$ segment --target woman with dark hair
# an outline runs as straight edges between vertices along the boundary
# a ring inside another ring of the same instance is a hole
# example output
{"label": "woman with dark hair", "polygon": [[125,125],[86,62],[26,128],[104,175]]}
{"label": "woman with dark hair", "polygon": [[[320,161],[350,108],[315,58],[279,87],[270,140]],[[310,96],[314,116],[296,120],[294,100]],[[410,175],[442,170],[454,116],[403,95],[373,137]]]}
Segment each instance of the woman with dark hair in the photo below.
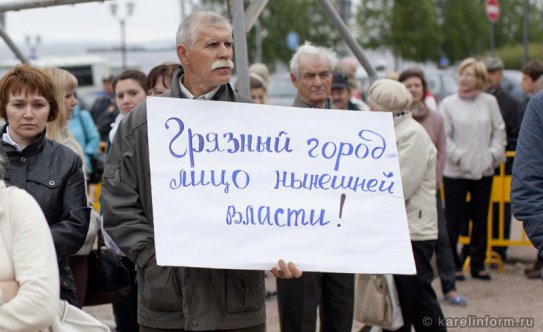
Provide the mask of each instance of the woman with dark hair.
{"label": "woman with dark hair", "polygon": [[165,63],[159,65],[152,68],[147,77],[148,95],[153,96],[160,95],[170,90],[173,74],[177,69],[182,68],[180,64],[169,63]]}
{"label": "woman with dark hair", "polygon": [[[444,171],[445,210],[451,248],[455,259],[457,279],[464,279],[462,272],[462,262],[456,248],[459,236],[465,223],[472,221],[469,250],[468,254],[471,258],[471,274],[474,279],[491,281],[491,277],[485,268],[485,263],[487,244],[487,231],[488,213],[492,183],[495,168],[505,161],[505,150],[506,142],[505,125],[496,98],[492,95],[484,92],[487,80],[487,70],[482,62],[473,58],[467,58],[458,66],[458,92],[445,98],[439,106],[440,113],[444,115],[447,144],[447,153]],[[471,196],[468,204],[467,194]]]}
{"label": "woman with dark hair", "polygon": [[6,119],[7,124],[3,126],[1,148],[7,156],[6,181],[11,185],[24,189],[35,198],[45,215],[51,231],[56,251],[60,277],[60,297],[77,306],[76,288],[73,276],[68,263],[68,258],[79,250],[86,237],[89,223],[90,209],[87,205],[82,162],[77,153],[65,145],[52,141],[46,137],[46,124],[55,120],[59,111],[55,87],[51,79],[39,69],[24,65],[17,67],[6,73],[0,81],[0,116]]}
{"label": "woman with dark hair", "polygon": [[126,70],[114,78],[113,83],[113,87],[116,104],[120,112],[112,126],[112,128],[109,134],[109,143],[113,142],[116,131],[122,119],[141,102],[144,101],[147,95],[148,88],[147,83],[147,77],[143,72],[136,70]]}
{"label": "woman with dark hair", "polygon": [[446,140],[443,119],[442,115],[434,111],[430,110],[424,101],[428,88],[423,72],[417,68],[413,68],[400,72],[399,81],[404,84],[409,91],[413,98],[412,102],[409,108],[413,118],[422,125],[430,137],[437,150],[436,173],[436,192],[438,224],[438,238],[436,242],[435,249],[438,267],[438,271],[441,281],[441,285],[445,300],[452,305],[456,305],[463,306],[467,305],[467,301],[462,297],[457,294],[455,284],[455,271],[454,258],[451,250],[444,211],[439,191],[443,184],[443,174],[446,152]]}

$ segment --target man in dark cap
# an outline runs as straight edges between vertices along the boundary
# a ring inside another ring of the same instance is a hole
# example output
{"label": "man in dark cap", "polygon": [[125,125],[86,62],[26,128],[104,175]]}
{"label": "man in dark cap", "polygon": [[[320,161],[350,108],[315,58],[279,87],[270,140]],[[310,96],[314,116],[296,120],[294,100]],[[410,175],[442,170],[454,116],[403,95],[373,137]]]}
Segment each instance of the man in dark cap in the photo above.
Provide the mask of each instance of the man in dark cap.
{"label": "man in dark cap", "polygon": [[[355,84],[351,82],[348,74],[340,71],[336,71],[333,75],[330,98],[331,98],[332,102],[336,108],[344,110],[367,110],[367,106],[362,104],[354,103],[352,99],[352,89]],[[359,101],[357,102],[364,103]]]}
{"label": "man in dark cap", "polygon": [[[487,92],[495,96],[498,102],[499,106],[505,125],[507,140],[506,151],[515,151],[520,124],[521,105],[512,97],[507,92],[502,89],[500,84],[503,74],[504,65],[501,59],[494,57],[490,57],[483,60],[488,72],[487,87]],[[511,210],[510,203],[505,203],[504,214],[504,239],[509,239],[510,235]],[[493,224],[493,238],[499,238],[499,214],[498,205],[494,203]],[[502,260],[506,260],[506,253],[507,247],[494,247],[494,250],[501,256]],[[508,158],[506,162],[506,175],[510,175],[512,168],[512,158]]]}

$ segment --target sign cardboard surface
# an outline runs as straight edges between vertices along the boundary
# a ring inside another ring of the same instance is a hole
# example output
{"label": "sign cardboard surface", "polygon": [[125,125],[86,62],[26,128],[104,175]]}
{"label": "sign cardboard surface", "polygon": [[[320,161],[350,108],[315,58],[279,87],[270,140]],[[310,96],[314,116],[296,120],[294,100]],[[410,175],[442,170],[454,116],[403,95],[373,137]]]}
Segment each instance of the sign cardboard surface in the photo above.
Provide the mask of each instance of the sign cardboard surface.
{"label": "sign cardboard surface", "polygon": [[149,97],[147,101],[148,132],[157,263],[162,265],[241,269],[271,269],[280,258],[293,262],[304,271],[412,274],[416,272],[410,242],[400,176],[392,117],[390,113],[311,109],[225,102]]}

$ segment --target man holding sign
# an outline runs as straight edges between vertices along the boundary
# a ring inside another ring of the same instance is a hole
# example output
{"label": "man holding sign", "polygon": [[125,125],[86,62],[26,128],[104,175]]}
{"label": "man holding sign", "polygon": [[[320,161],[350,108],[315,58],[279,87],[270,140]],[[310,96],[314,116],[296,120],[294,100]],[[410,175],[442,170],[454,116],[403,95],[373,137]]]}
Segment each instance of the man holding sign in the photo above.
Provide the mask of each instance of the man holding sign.
{"label": "man holding sign", "polygon": [[[278,280],[277,287],[281,332],[316,331],[317,306],[320,308],[321,331],[351,331],[353,318],[354,292],[354,275],[349,273],[335,273],[307,272],[299,279],[294,281]],[[322,47],[318,47],[306,42],[295,53],[290,64],[291,79],[298,92],[292,106],[306,108],[330,109],[334,108],[330,99],[333,71],[337,63],[337,56],[330,50]]]}
{"label": "man holding sign", "polygon": [[[122,251],[136,264],[139,293],[138,304],[138,319],[141,331],[154,331],[221,330],[250,332],[265,331],[264,275],[262,271],[213,269],[161,266],[157,265],[155,257],[155,239],[152,204],[146,103],[138,105],[120,125],[112,145],[104,173],[103,190],[104,225],[106,230]],[[228,83],[233,69],[232,29],[228,21],[217,13],[201,11],[193,13],[185,18],[177,32],[177,53],[183,68],[175,73],[167,97],[238,102],[251,102],[249,99],[234,92]],[[280,260],[277,267],[271,270],[277,278],[299,278],[302,272],[293,264]]]}

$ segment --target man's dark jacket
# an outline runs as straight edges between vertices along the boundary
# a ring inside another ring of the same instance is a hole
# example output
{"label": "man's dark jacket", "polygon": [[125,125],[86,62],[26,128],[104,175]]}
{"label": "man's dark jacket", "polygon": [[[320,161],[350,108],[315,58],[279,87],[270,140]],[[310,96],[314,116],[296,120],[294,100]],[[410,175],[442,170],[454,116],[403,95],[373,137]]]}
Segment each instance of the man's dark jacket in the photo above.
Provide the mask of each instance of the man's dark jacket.
{"label": "man's dark jacket", "polygon": [[527,235],[539,252],[539,257],[543,259],[543,91],[531,98],[525,113],[519,136],[515,160],[513,166],[513,171],[511,189],[511,198],[512,210],[515,217],[522,222]]}
{"label": "man's dark jacket", "polygon": [[[105,229],[122,251],[136,264],[138,289],[138,322],[143,326],[161,329],[183,329],[189,331],[225,329],[237,329],[265,324],[265,292],[263,271],[234,270],[157,266],[154,259],[155,251],[147,127],[147,114],[146,103],[142,102],[121,123],[116,133],[105,167],[102,193]],[[222,85],[213,100],[251,103],[250,99],[234,93],[230,85]],[[179,81],[183,71],[179,70],[174,75],[170,91],[162,96],[174,98],[187,98],[181,93]]]}
{"label": "man's dark jacket", "polygon": [[488,91],[495,96],[498,102],[501,113],[505,124],[506,130],[507,140],[506,151],[515,151],[517,142],[518,134],[520,126],[521,105],[512,97],[499,86],[495,91]]}

